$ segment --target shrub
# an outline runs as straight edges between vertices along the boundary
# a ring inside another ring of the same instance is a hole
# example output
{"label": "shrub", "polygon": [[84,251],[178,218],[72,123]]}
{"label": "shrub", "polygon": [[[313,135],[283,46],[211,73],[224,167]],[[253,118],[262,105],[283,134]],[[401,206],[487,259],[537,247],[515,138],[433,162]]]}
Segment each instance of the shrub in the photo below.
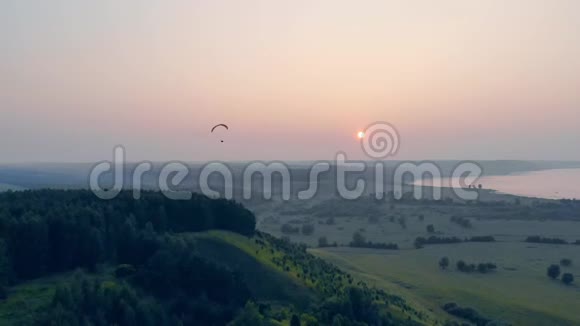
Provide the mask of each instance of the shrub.
{"label": "shrub", "polygon": [[451,223],[454,223],[464,228],[472,228],[472,224],[470,220],[469,219],[456,216],[452,216],[450,220]]}
{"label": "shrub", "polygon": [[427,226],[426,229],[428,233],[435,233],[435,229],[433,225],[431,224]]}
{"label": "shrub", "polygon": [[560,265],[563,266],[568,267],[572,265],[572,260],[570,259],[565,258],[560,261]]}
{"label": "shrub", "polygon": [[569,285],[574,282],[574,276],[570,273],[564,273],[562,277],[562,282],[567,285]]}
{"label": "shrub", "polygon": [[550,278],[554,279],[558,278],[561,272],[560,267],[561,266],[557,265],[553,264],[554,265],[549,266],[547,270],[547,274]]}
{"label": "shrub", "polygon": [[318,239],[318,247],[322,248],[327,247],[329,246],[328,241],[326,237],[323,236]]}

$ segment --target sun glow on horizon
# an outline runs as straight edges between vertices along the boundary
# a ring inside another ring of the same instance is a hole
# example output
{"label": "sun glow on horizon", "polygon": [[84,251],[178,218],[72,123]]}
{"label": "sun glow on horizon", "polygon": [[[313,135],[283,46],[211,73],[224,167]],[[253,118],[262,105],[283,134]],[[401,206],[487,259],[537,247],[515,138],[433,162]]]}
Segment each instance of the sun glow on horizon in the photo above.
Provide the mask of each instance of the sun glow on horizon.
{"label": "sun glow on horizon", "polygon": [[366,134],[362,131],[360,131],[357,133],[357,137],[360,139],[362,139],[365,135]]}

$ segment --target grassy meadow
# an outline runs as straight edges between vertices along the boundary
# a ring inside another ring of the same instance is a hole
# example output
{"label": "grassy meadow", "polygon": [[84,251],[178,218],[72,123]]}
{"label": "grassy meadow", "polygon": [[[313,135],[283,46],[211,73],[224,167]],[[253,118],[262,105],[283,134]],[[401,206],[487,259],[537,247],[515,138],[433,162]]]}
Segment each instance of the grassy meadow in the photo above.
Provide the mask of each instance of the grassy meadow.
{"label": "grassy meadow", "polygon": [[[366,249],[340,248],[311,249],[312,253],[329,261],[368,282],[402,296],[408,300],[436,311],[445,303],[452,302],[474,308],[484,315],[518,325],[580,325],[580,318],[576,310],[580,302],[580,286],[566,286],[559,281],[549,279],[546,275],[546,268],[549,264],[558,263],[558,257],[571,259],[575,262],[580,262],[580,251],[576,246],[533,245],[522,243],[464,243],[464,244],[430,246],[420,250],[408,250],[390,251]],[[471,273],[467,274],[456,271],[454,264],[459,258],[468,262],[495,262],[498,266],[498,271],[486,274]],[[438,260],[444,256],[450,257],[451,265],[447,270],[441,270],[438,265]],[[562,270],[580,277],[580,266],[577,264]]]}
{"label": "grassy meadow", "polygon": [[[421,307],[436,320],[454,320],[461,323],[466,320],[455,319],[442,309],[442,305],[452,302],[474,309],[487,318],[513,325],[579,325],[580,321],[576,309],[580,304],[580,247],[572,244],[562,245],[530,243],[524,241],[528,236],[537,235],[565,240],[570,243],[580,239],[580,223],[576,218],[576,213],[565,205],[551,200],[547,206],[528,199],[515,200],[513,196],[504,196],[502,205],[434,205],[430,203],[402,203],[390,204],[385,202],[324,200],[307,207],[300,208],[287,203],[280,207],[273,206],[260,212],[260,229],[278,236],[311,246],[310,252],[336,265],[360,279],[406,299],[417,307]],[[419,250],[414,247],[415,238],[428,236],[468,238],[475,236],[493,236],[496,241],[488,243],[468,242],[453,244],[427,245]],[[561,267],[562,273],[572,273],[577,283],[567,286],[559,280],[551,280],[546,274],[547,267],[565,258],[573,261],[570,267]],[[396,243],[400,250],[386,250],[348,247],[355,232],[375,243]],[[455,263],[459,260],[474,264],[491,262],[497,265],[497,271],[482,274],[477,272],[467,273],[457,271]],[[319,237],[325,237],[329,244],[337,243],[337,247],[317,248]],[[443,257],[448,257],[451,265],[443,271],[437,263]],[[469,228],[452,221],[452,217],[462,217],[470,222]],[[300,228],[299,232],[290,233],[281,231],[284,224]],[[308,235],[301,231],[304,224],[314,225],[314,231]],[[427,225],[433,225],[434,232],[427,232]]]}

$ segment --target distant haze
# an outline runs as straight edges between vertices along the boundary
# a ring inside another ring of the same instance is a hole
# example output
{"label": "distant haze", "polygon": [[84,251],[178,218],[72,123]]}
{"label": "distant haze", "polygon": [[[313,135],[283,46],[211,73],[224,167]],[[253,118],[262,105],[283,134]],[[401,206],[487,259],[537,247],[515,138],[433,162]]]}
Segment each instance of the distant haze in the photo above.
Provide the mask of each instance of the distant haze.
{"label": "distant haze", "polygon": [[[110,160],[115,144],[125,145],[129,160],[223,160],[278,159],[293,160],[332,159],[337,151],[345,151],[351,159],[365,159],[355,134],[373,121],[388,121],[398,128],[402,140],[397,159],[507,159],[580,160],[580,0],[506,0],[296,1],[144,1],[140,0],[58,1],[3,0],[0,5],[0,162],[69,162]],[[210,134],[212,125],[227,123],[231,130]]]}

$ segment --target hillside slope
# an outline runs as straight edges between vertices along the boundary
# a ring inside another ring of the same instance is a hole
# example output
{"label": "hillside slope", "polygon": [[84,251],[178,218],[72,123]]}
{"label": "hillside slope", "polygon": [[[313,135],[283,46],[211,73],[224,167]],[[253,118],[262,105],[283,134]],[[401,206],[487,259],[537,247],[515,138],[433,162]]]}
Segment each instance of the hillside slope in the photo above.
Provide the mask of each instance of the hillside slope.
{"label": "hillside slope", "polygon": [[[197,233],[186,233],[175,236],[181,241],[194,243],[195,253],[207,259],[213,261],[241,274],[251,293],[251,297],[266,311],[262,311],[272,323],[288,324],[292,315],[300,315],[304,325],[325,324],[316,320],[317,310],[324,306],[324,299],[335,296],[355,282],[352,277],[321,260],[305,252],[302,247],[276,239],[268,235],[259,233],[251,238],[227,231],[209,231]],[[75,279],[83,277],[107,286],[121,286],[134,283],[128,278],[115,276],[115,268],[106,267],[98,273],[86,274],[80,272],[57,274],[22,283],[10,289],[8,298],[0,303],[0,319],[3,325],[32,325],[37,323],[33,317],[55,308],[52,304],[58,288],[76,283]],[[365,284],[360,283],[355,285],[361,287],[372,293],[373,303],[378,305],[381,311],[389,316],[392,325],[412,325],[429,324],[424,315],[409,306],[401,299],[387,294],[379,290],[367,288]],[[134,284],[132,288],[139,290]]]}
{"label": "hillside slope", "polygon": [[406,325],[431,324],[426,316],[400,298],[369,286],[329,263],[308,253],[306,246],[295,244],[255,231],[255,215],[238,203],[196,195],[187,201],[170,201],[159,193],[145,192],[140,200],[134,200],[128,191],[112,200],[101,201],[88,191],[71,191],[42,190],[34,191],[0,193],[0,325],[128,325],[269,325],[300,321],[305,325]]}

